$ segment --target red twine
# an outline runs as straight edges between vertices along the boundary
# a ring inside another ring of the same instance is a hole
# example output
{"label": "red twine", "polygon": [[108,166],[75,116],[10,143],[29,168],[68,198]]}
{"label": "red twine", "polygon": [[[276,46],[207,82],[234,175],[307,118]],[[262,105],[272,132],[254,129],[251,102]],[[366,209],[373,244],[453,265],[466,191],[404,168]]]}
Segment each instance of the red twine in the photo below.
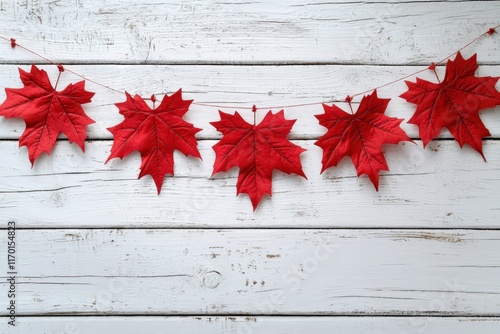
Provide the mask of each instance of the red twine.
{"label": "red twine", "polygon": [[[354,97],[365,94],[377,89],[382,88],[410,77],[416,75],[425,71],[426,70],[420,70],[385,84],[363,92],[347,96],[344,101],[350,104]],[[489,28],[488,31],[482,34],[470,42],[448,57],[436,63],[440,64],[446,60],[450,59],[454,55],[478,40],[483,36],[487,34],[492,36],[496,31],[499,26]],[[277,106],[261,108],[262,109],[279,109],[315,105],[325,103],[323,102],[316,102],[312,103],[298,104],[293,105]],[[87,78],[82,75],[69,70],[67,71],[95,84],[118,93],[123,93],[123,92]],[[48,59],[21,45],[20,47],[33,54],[53,64],[56,64],[49,59]],[[219,108],[229,108],[228,106],[211,104],[198,103],[194,102],[195,105],[207,106]],[[234,109],[251,109],[254,113],[258,110],[254,104],[252,108],[242,106],[238,107],[230,107]],[[19,45],[14,38],[10,38],[11,47],[14,48]],[[435,70],[437,64],[433,62],[427,69],[431,70]],[[60,73],[65,70],[61,64],[57,64]],[[156,98],[153,93],[151,97],[151,101],[156,102]],[[0,36],[1,39],[8,40],[7,38]],[[333,100],[329,102],[334,102]]]}

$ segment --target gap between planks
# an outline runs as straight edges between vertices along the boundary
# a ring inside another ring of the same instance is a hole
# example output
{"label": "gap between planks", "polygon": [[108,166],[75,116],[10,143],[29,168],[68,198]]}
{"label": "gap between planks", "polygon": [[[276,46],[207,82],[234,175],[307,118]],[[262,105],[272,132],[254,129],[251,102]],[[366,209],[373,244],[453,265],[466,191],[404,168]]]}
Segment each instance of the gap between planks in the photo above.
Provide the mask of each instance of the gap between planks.
{"label": "gap between planks", "polygon": [[[53,318],[60,317],[64,318],[71,317],[89,317],[110,318],[141,317],[156,318],[165,317],[186,318],[188,317],[203,318],[215,317],[220,318],[232,318],[249,317],[254,318],[258,317],[265,318],[298,318],[300,317],[313,318],[317,317],[322,318],[423,318],[470,318],[487,319],[492,318],[496,321],[500,321],[500,314],[463,315],[447,314],[427,314],[423,315],[415,314],[357,314],[348,313],[342,314],[341,313],[335,314],[275,314],[249,314],[239,313],[235,314],[231,313],[206,313],[200,314],[196,313],[179,315],[178,313],[161,313],[151,314],[123,313],[119,314],[99,313],[96,314],[92,313],[88,314],[82,313],[63,313],[59,314],[53,313],[47,314],[28,314],[16,315],[16,318]],[[2,315],[0,319],[8,319],[9,317]]]}

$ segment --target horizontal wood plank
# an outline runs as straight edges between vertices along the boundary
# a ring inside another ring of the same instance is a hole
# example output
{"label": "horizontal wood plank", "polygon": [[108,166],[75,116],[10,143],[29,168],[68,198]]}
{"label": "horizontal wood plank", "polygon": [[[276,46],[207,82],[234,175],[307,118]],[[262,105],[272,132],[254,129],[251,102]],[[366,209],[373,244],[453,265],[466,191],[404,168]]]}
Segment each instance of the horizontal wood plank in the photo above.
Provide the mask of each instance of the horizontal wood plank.
{"label": "horizontal wood plank", "polygon": [[[265,198],[255,213],[246,195],[236,196],[237,169],[210,177],[215,154],[211,148],[221,136],[209,123],[219,119],[218,109],[231,113],[243,107],[259,106],[258,120],[272,107],[332,101],[347,110],[343,98],[396,80],[439,61],[500,22],[500,1],[406,0],[174,1],[170,0],[128,1],[118,0],[84,1],[0,0],[0,33],[88,78],[118,90],[147,97],[183,89],[184,98],[195,100],[185,118],[204,130],[197,135],[203,162],[176,153],[175,177],[167,177],[159,197],[150,176],[137,180],[140,162],[139,154],[104,164],[112,144],[108,128],[123,120],[114,104],[124,100],[124,95],[87,81],[86,88],[97,93],[84,110],[97,122],[88,127],[87,153],[60,139],[50,157],[42,156],[31,169],[25,148],[18,149],[17,140],[24,130],[24,121],[0,119],[0,258],[7,258],[7,221],[16,221],[16,287],[17,327],[8,326],[7,307],[0,307],[0,333],[25,334],[173,333],[228,334],[368,333],[372,334],[461,333],[488,334],[500,332],[500,203],[500,108],[482,111],[481,117],[492,136],[484,142],[487,163],[471,148],[460,149],[446,130],[424,150],[416,126],[407,124],[416,107],[397,97],[407,89],[403,81],[379,89],[379,96],[392,99],[386,114],[404,119],[402,127],[416,142],[385,147],[390,172],[382,173],[379,193],[364,176],[358,179],[349,158],[320,176],[322,151],[313,142],[325,132],[314,116],[323,112],[320,104],[286,108],[286,118],[298,119],[289,137],[307,150],[301,157],[308,180],[275,172],[272,199]],[[45,64],[43,60],[0,39],[0,102],[5,99],[5,87],[21,87],[18,66],[28,71],[30,63]],[[479,76],[500,76],[500,34],[484,37],[462,51],[466,57],[478,52]],[[82,79],[67,71],[62,74],[58,89]],[[0,271],[0,296],[7,296],[8,278]],[[54,66],[44,66],[54,83],[58,74]],[[434,73],[427,71],[417,76],[435,82]],[[249,122],[253,116],[249,110],[239,110]],[[438,66],[438,74],[444,76],[444,66]]]}
{"label": "horizontal wood plank", "polygon": [[[178,63],[214,62],[219,63],[287,63],[313,62],[379,64],[427,64],[447,56],[490,28],[499,24],[500,6],[499,1],[431,1],[424,4],[420,1],[373,1],[308,1],[296,0],[283,2],[271,1],[192,1],[188,2],[156,0],[123,4],[121,0],[107,0],[96,3],[84,1],[3,1],[1,5],[3,33],[49,58],[57,62]],[[474,46],[486,62],[498,62],[499,38],[486,38]],[[5,41],[0,57],[0,62],[41,61],[37,57],[22,50],[10,50],[10,45]]]}
{"label": "horizontal wood plank", "polygon": [[379,193],[375,189],[366,176],[357,179],[355,170],[348,158],[320,176],[322,151],[310,141],[293,141],[308,150],[300,156],[308,179],[276,172],[273,178],[273,198],[265,197],[255,213],[246,194],[236,197],[237,169],[211,177],[214,154],[212,147],[217,141],[201,141],[199,146],[203,161],[175,154],[175,177],[166,177],[161,195],[157,197],[155,185],[149,175],[137,181],[141,158],[137,152],[123,160],[115,159],[104,165],[111,146],[110,141],[97,141],[86,144],[86,153],[65,141],[58,142],[51,156],[44,155],[37,160],[32,170],[28,160],[26,148],[19,149],[17,142],[0,142],[0,221],[15,220],[23,227],[41,228],[46,227],[255,227],[353,227],[498,228],[500,207],[497,200],[500,178],[500,141],[484,141],[484,150],[489,162],[484,162],[478,153],[467,147],[461,150],[454,141],[442,141],[431,143],[424,151],[420,142],[386,146],[386,155],[391,172],[381,172]]}
{"label": "horizontal wood plank", "polygon": [[[119,90],[149,98],[154,92],[160,99],[162,93],[175,91],[182,87],[184,99],[191,99],[198,103],[216,104],[229,107],[217,108],[193,104],[185,118],[196,126],[203,129],[197,136],[201,139],[220,138],[220,135],[210,123],[219,119],[218,108],[227,113],[234,113],[236,107],[252,107],[252,105],[262,108],[309,103],[319,103],[333,100],[343,101],[346,96],[361,92],[406,76],[423,68],[418,66],[278,66],[150,66],[86,65],[69,67],[75,71],[85,75],[89,78]],[[89,139],[111,139],[113,135],[106,129],[121,122],[123,118],[114,104],[125,101],[125,96],[87,81],[86,86],[88,90],[96,93],[91,103],[84,105],[84,110],[97,122],[87,127]],[[304,106],[285,109],[287,119],[297,119],[290,137],[304,139],[317,138],[325,133],[326,129],[319,125],[314,115],[324,113],[321,104],[310,106]],[[406,84],[402,81],[378,90],[379,97],[392,99],[387,109],[387,115],[405,119],[401,127],[413,138],[419,138],[418,127],[407,122],[415,111],[415,105],[408,103],[398,96],[407,90]],[[22,88],[17,65],[2,65],[0,69],[0,102],[5,99],[5,87]],[[23,119],[9,120],[0,117],[0,139],[18,139],[24,130],[25,126]],[[494,138],[500,138],[500,107],[481,112],[481,117]],[[481,66],[478,71],[479,76],[500,76],[500,66]],[[68,72],[64,72],[59,82],[59,89],[82,79]],[[48,71],[54,83],[57,77],[56,67],[41,66]],[[436,83],[434,74],[429,71],[418,76]],[[254,114],[249,110],[238,110],[251,123]],[[260,109],[257,116],[260,120],[269,109]],[[441,133],[441,138],[451,138],[447,129]],[[348,111],[348,106],[343,102],[338,105]],[[437,70],[444,77],[444,67]],[[24,70],[29,71],[30,66],[21,66]],[[355,106],[360,100],[359,96],[355,101]],[[282,108],[274,108],[275,113]],[[496,88],[500,90],[500,81]]]}
{"label": "horizontal wood plank", "polygon": [[[500,231],[446,230],[437,231],[423,230],[162,230],[154,229],[119,230],[58,229],[54,230],[18,230],[16,235],[18,250],[16,259],[18,315],[105,314],[176,314],[307,315],[445,315],[468,316],[481,315],[500,316],[500,265],[500,253],[492,251],[500,246]],[[7,281],[3,276],[1,286],[6,293]],[[0,314],[5,315],[7,311],[3,307]],[[4,256],[6,247],[0,247]]]}
{"label": "horizontal wood plank", "polygon": [[58,333],[77,334],[104,334],[115,333],[126,334],[149,333],[161,334],[182,333],[213,334],[267,334],[271,333],[290,334],[297,334],[310,333],[312,327],[315,334],[329,334],[333,333],[344,334],[383,334],[426,333],[452,334],[463,333],[486,334],[497,333],[500,329],[500,320],[496,318],[459,317],[453,318],[427,317],[359,317],[273,317],[249,316],[221,317],[217,316],[183,317],[174,316],[170,317],[155,316],[153,317],[52,317],[48,318],[32,317],[25,317],[19,318],[15,328],[8,326],[5,318],[0,318],[0,330],[6,333],[15,334],[54,334]]}

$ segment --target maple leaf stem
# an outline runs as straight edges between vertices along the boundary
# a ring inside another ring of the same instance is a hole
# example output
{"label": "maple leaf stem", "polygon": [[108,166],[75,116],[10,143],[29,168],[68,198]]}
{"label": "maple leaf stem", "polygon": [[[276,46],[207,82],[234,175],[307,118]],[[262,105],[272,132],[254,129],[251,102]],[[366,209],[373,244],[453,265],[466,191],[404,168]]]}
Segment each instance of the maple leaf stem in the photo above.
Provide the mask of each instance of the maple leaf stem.
{"label": "maple leaf stem", "polygon": [[348,104],[352,115],[354,115],[354,112],[352,106],[351,101],[348,101]]}
{"label": "maple leaf stem", "polygon": [[60,71],[57,78],[55,85],[54,90],[56,90],[60,79],[61,75],[62,72]]}
{"label": "maple leaf stem", "polygon": [[441,83],[441,82],[437,73],[435,69],[436,68],[432,69],[439,83]]}
{"label": "maple leaf stem", "polygon": [[256,116],[257,108],[255,104],[252,106],[253,118],[253,124],[255,127],[256,123]]}
{"label": "maple leaf stem", "polygon": [[152,94],[150,99],[152,102],[153,109],[155,109],[155,102],[157,101],[156,98],[154,94]]}

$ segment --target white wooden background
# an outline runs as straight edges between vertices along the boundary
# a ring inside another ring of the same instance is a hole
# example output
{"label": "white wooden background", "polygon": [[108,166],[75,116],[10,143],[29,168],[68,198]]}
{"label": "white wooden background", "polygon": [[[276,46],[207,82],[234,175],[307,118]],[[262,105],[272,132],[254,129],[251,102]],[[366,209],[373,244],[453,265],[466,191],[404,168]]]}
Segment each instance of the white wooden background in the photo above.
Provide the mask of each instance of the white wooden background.
{"label": "white wooden background", "polygon": [[[290,138],[308,150],[301,157],[308,180],[275,172],[272,200],[266,198],[254,213],[247,196],[235,197],[237,170],[210,178],[214,155],[211,148],[221,136],[208,123],[218,119],[217,109],[193,105],[185,119],[204,129],[198,135],[203,162],[176,154],[176,178],[167,178],[159,197],[149,176],[137,181],[140,158],[138,154],[105,164],[113,139],[106,129],[122,120],[113,104],[124,100],[124,96],[87,82],[87,88],[97,94],[85,110],[97,123],[89,126],[86,155],[62,138],[50,157],[42,156],[31,170],[25,147],[19,150],[17,140],[24,128],[23,120],[0,120],[0,251],[1,282],[0,333],[123,333],[375,333],[379,334],[424,333],[500,333],[500,108],[482,112],[482,119],[493,135],[483,142],[488,163],[468,147],[461,150],[446,131],[424,151],[415,126],[403,123],[403,127],[416,142],[385,147],[391,171],[382,174],[378,193],[364,176],[358,179],[349,159],[319,176],[322,150],[312,144],[325,131],[313,116],[322,112],[321,106],[286,109],[287,118],[298,118]],[[203,103],[268,106],[336,100],[399,78],[440,60],[500,21],[500,1],[353,1],[349,0],[231,1],[110,0],[90,1],[4,0],[0,2],[0,33],[88,77],[117,89],[148,96],[183,89],[186,98]],[[18,224],[18,315],[16,328],[7,325],[6,226],[11,219]],[[17,68],[44,63],[32,55],[2,42],[0,48],[0,99],[5,99],[4,87],[21,87]],[[468,57],[477,51],[481,75],[500,76],[500,36],[485,37],[462,52]],[[386,114],[408,119],[415,108],[398,97],[407,87],[401,82],[378,90],[381,97],[393,98]],[[59,85],[80,80],[65,72]],[[55,80],[56,68],[43,66]],[[420,76],[433,81],[433,76],[425,73]]]}

